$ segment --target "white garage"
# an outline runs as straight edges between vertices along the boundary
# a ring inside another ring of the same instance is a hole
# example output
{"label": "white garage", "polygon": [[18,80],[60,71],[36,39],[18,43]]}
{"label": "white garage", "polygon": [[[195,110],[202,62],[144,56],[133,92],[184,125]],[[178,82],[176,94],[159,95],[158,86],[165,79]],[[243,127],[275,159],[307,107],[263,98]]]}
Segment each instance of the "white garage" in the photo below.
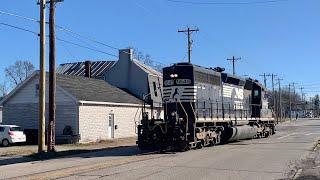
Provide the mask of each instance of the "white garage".
{"label": "white garage", "polygon": [[[76,76],[61,75],[57,74],[56,120],[56,129],[57,141],[64,139],[74,139],[78,142],[89,142],[115,138],[122,138],[136,136],[136,124],[138,124],[141,118],[142,102],[134,96],[122,90],[107,83],[103,80]],[[38,129],[38,114],[39,73],[37,71],[22,83],[0,102],[3,107],[3,124],[13,124],[21,126],[27,131],[33,132]],[[48,102],[48,95],[45,100]]]}

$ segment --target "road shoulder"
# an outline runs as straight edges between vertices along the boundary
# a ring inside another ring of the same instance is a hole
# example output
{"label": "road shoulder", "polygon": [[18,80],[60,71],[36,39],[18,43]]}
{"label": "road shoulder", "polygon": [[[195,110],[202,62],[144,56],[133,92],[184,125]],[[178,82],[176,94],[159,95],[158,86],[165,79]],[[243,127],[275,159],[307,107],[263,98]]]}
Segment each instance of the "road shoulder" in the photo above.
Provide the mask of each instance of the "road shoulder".
{"label": "road shoulder", "polygon": [[318,140],[315,144],[313,148],[314,149],[311,149],[309,154],[303,159],[295,163],[295,165],[291,172],[289,173],[288,177],[289,179],[300,180],[306,180],[304,179],[313,180],[320,180],[320,140]]}

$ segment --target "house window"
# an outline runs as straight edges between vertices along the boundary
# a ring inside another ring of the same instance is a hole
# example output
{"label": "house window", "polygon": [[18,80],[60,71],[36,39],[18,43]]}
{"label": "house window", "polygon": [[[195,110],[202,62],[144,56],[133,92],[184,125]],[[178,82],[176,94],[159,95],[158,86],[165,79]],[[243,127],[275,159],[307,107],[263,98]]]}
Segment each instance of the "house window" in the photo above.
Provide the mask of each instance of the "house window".
{"label": "house window", "polygon": [[157,89],[156,84],[157,83],[153,82],[153,86],[154,92],[155,97],[157,97],[158,93],[157,95]]}
{"label": "house window", "polygon": [[35,96],[38,96],[39,94],[39,84],[36,84],[35,87]]}

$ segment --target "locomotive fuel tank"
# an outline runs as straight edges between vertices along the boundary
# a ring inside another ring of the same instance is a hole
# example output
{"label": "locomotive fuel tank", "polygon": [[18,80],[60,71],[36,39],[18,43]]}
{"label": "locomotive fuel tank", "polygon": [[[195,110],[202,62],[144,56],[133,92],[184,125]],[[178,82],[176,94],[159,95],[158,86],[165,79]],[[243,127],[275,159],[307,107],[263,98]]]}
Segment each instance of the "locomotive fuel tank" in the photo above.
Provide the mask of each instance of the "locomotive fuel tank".
{"label": "locomotive fuel tank", "polygon": [[231,136],[228,140],[229,142],[232,141],[248,139],[252,139],[253,138],[257,135],[258,127],[254,126],[245,125],[243,126],[230,127],[230,129],[229,131]]}

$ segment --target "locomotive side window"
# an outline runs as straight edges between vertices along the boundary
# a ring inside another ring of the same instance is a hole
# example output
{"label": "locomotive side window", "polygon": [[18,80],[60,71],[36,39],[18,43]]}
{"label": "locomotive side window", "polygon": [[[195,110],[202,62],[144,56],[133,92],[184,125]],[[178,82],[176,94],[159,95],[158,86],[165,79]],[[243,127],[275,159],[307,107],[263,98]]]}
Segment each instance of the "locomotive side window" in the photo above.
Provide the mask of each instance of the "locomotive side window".
{"label": "locomotive side window", "polygon": [[254,90],[254,95],[255,97],[259,96],[259,91],[258,90]]}

